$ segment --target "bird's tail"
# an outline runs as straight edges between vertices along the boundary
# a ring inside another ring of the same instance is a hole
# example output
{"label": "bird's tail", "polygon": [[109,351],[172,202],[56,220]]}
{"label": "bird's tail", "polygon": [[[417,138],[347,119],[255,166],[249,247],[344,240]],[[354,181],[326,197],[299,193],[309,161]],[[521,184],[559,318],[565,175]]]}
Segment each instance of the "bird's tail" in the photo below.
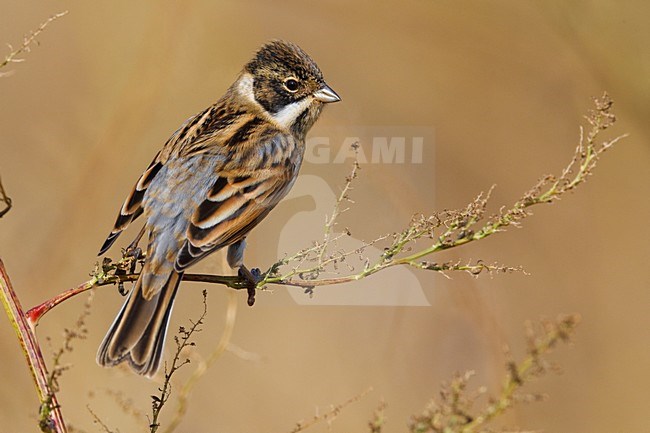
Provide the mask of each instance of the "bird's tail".
{"label": "bird's tail", "polygon": [[151,377],[157,372],[162,358],[165,339],[173,305],[174,298],[183,274],[172,271],[167,281],[159,292],[150,299],[144,299],[142,287],[142,275],[138,279],[123,306],[101,344],[97,356],[98,364],[109,367],[127,361],[132,369],[139,374]]}

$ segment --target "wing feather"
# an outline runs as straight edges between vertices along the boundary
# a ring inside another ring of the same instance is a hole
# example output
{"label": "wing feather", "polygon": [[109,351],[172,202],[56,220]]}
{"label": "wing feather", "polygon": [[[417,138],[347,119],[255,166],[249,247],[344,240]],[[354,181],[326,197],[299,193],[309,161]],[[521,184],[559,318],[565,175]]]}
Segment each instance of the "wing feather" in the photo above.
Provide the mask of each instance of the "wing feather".
{"label": "wing feather", "polygon": [[131,192],[127,197],[119,213],[113,228],[101,248],[98,255],[104,254],[112,245],[120,234],[127,228],[130,223],[142,214],[142,201],[146,190],[151,182],[163,165],[159,160],[159,154],[158,154],[136,183]]}
{"label": "wing feather", "polygon": [[282,198],[290,183],[290,176],[286,169],[265,170],[261,176],[222,176],[217,180],[205,199],[198,207],[191,219],[187,234],[187,238],[177,257],[175,268],[179,270],[186,268],[211,252],[236,242],[244,238],[250,230],[258,224],[278,202]]}

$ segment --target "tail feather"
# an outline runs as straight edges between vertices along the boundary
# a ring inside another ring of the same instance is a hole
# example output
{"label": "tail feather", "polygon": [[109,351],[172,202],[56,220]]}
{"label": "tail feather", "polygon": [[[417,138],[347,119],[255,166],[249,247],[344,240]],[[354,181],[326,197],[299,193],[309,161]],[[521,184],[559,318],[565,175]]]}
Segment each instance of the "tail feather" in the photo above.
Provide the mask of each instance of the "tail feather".
{"label": "tail feather", "polygon": [[133,370],[139,374],[151,377],[157,372],[162,358],[165,338],[176,292],[182,277],[182,273],[172,272],[163,288],[151,299],[144,299],[142,287],[142,278],[139,278],[100,346],[97,356],[97,361],[100,365],[109,367],[127,361]]}

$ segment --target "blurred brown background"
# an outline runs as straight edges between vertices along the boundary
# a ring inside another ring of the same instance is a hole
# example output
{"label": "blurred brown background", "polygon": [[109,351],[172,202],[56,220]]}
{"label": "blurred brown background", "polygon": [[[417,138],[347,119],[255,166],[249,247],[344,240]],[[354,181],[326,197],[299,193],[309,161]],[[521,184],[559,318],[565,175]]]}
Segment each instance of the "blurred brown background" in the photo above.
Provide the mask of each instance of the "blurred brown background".
{"label": "blurred brown background", "polygon": [[[0,79],[1,119],[0,175],[16,207],[0,222],[0,254],[26,307],[86,280],[100,247],[129,188],[168,136],[188,117],[217,99],[257,47],[273,37],[295,41],[314,57],[344,102],[328,107],[311,134],[366,125],[433,128],[435,139],[425,141],[422,164],[365,164],[354,196],[358,204],[342,220],[360,240],[402,228],[413,213],[463,206],[479,192],[497,183],[491,209],[513,202],[543,174],[558,171],[570,160],[590,97],[608,89],[620,120],[613,134],[629,132],[631,136],[605,155],[586,186],[553,206],[541,207],[523,226],[444,256],[524,266],[529,274],[470,277],[415,273],[431,307],[304,306],[288,300],[284,288],[259,296],[257,306],[247,309],[242,293],[232,344],[256,355],[246,360],[228,351],[198,384],[180,432],[288,432],[296,422],[373,386],[375,391],[343,412],[333,426],[333,431],[362,431],[381,397],[388,402],[389,431],[403,431],[409,415],[419,412],[453,372],[475,369],[474,385],[486,384],[495,393],[504,373],[502,347],[507,341],[517,356],[524,350],[522,322],[577,311],[584,317],[573,348],[563,347],[551,357],[563,366],[563,376],[550,375],[527,389],[550,394],[547,402],[520,406],[501,421],[505,426],[557,432],[649,432],[650,298],[649,256],[650,118],[650,5],[643,1],[511,1],[253,2],[173,1],[147,2],[0,2],[0,42],[20,43],[22,35],[55,12],[71,11],[47,29],[25,63],[12,65],[13,75]],[[62,377],[60,399],[69,423],[87,431],[99,431],[86,408],[87,403],[110,427],[126,432],[146,431],[147,421],[123,414],[106,390],[122,391],[146,414],[157,384],[121,370],[103,370],[94,363],[95,350],[122,301],[113,287],[98,289],[88,326],[90,334],[65,361],[75,365]],[[34,431],[38,405],[27,369],[8,321],[0,318],[0,432]],[[279,207],[249,238],[248,264],[265,268],[278,257],[278,232],[297,209],[310,210],[312,202],[296,200]],[[220,339],[227,296],[225,288],[210,286],[208,323],[198,338],[199,352],[208,354]],[[82,295],[51,312],[38,327],[39,336],[58,348],[62,328],[72,326],[85,300]],[[186,284],[174,310],[174,325],[200,313],[200,285]],[[343,164],[306,164],[302,173],[319,176],[336,192],[350,166]],[[219,272],[219,256],[202,263],[203,270]],[[295,239],[304,241],[302,227],[295,227]],[[117,243],[126,246],[134,230]]]}

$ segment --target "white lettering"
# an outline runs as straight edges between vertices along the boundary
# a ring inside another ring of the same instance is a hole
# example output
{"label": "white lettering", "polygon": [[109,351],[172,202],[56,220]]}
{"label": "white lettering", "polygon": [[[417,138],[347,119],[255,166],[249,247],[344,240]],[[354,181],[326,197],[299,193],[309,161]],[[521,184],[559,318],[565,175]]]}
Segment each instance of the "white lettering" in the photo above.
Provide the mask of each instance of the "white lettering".
{"label": "white lettering", "polygon": [[[336,163],[344,163],[348,159],[355,159],[355,151],[352,147],[352,145],[360,143],[359,137],[346,137],[343,142],[340,149],[335,158],[333,162]],[[357,152],[356,156],[359,163],[363,164],[367,162],[367,159],[363,150],[363,147],[359,145],[356,152]]]}
{"label": "white lettering", "polygon": [[305,159],[307,162],[315,164],[325,164],[330,162],[330,139],[327,137],[311,137],[306,140]]}
{"label": "white lettering", "polygon": [[406,137],[373,137],[372,154],[372,163],[405,163],[405,157]]}

